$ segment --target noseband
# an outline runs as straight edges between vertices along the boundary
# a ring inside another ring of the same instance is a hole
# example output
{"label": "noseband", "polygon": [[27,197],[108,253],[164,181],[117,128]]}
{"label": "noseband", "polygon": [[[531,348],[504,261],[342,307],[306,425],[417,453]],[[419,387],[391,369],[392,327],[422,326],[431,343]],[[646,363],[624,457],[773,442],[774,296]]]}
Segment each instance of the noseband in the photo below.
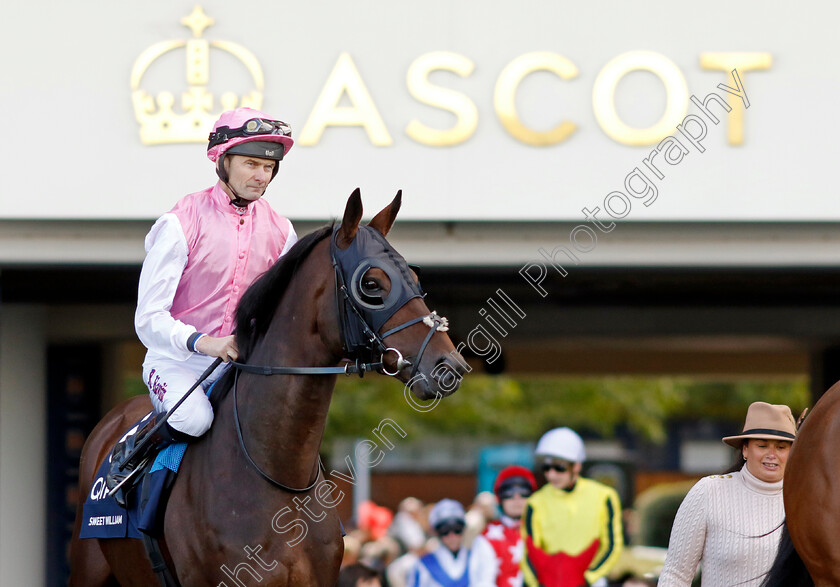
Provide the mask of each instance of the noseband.
{"label": "noseband", "polygon": [[[412,366],[410,377],[414,377],[419,367],[423,353],[435,332],[448,332],[448,319],[433,312],[407,321],[380,334],[381,327],[410,300],[426,296],[411,274],[405,259],[395,251],[379,232],[369,226],[359,226],[353,242],[345,249],[338,248],[337,239],[338,226],[333,231],[330,244],[330,253],[335,275],[335,297],[338,311],[340,336],[345,357],[352,360],[341,367],[295,367],[250,365],[230,360],[235,369],[233,389],[233,408],[235,425],[241,449],[249,462],[263,478],[276,487],[292,493],[304,493],[314,488],[318,481],[317,467],[314,481],[305,488],[291,488],[274,480],[260,468],[247,451],[238,414],[236,392],[239,372],[261,375],[300,375],[357,374],[362,378],[365,372],[376,371],[389,376],[395,376],[404,368]],[[420,322],[430,328],[412,364],[397,348],[387,346],[384,339]],[[361,283],[369,269],[379,268],[389,277],[391,286],[384,299],[365,296]],[[396,355],[394,372],[388,371],[384,363],[385,357],[389,352]]]}

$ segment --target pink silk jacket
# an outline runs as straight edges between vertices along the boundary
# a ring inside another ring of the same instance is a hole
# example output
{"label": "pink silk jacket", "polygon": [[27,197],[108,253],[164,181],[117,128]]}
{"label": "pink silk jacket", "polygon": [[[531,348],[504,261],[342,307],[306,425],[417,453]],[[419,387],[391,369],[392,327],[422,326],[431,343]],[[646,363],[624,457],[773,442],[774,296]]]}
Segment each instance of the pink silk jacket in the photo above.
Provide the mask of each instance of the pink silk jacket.
{"label": "pink silk jacket", "polygon": [[226,336],[233,332],[236,306],[249,285],[265,271],[297,241],[297,236],[289,220],[275,212],[263,198],[241,209],[231,205],[229,198],[218,183],[213,187],[185,196],[172,209],[157,220],[145,239],[146,258],[141,271],[135,325],[138,336],[151,354],[183,361],[194,355],[187,348],[187,340],[196,331],[213,336]]}

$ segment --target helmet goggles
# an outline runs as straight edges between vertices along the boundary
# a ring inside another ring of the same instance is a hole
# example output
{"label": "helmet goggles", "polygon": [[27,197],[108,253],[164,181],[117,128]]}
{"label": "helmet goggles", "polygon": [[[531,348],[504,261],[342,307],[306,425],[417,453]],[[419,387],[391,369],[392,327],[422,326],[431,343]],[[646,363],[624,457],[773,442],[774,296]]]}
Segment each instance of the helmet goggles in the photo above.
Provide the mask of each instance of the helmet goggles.
{"label": "helmet goggles", "polygon": [[258,118],[253,118],[246,121],[241,127],[233,129],[227,126],[220,126],[213,132],[211,132],[208,138],[208,150],[215,146],[226,142],[233,138],[240,137],[246,137],[260,135],[278,135],[287,137],[291,137],[291,127],[286,123],[281,121]]}
{"label": "helmet goggles", "polygon": [[521,477],[513,477],[502,483],[498,489],[497,494],[500,501],[513,498],[518,495],[527,499],[534,492],[528,480]]}
{"label": "helmet goggles", "polygon": [[464,521],[459,519],[445,519],[433,528],[440,537],[445,536],[453,533],[459,535],[461,535],[464,531],[466,526]]}

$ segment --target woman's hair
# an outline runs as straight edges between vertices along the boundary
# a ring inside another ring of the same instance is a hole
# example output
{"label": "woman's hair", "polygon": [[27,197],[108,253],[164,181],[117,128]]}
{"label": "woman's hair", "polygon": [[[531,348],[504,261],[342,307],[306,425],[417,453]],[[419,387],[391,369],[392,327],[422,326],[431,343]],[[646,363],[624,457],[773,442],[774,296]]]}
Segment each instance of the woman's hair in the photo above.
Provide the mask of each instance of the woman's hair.
{"label": "woman's hair", "polygon": [[736,472],[741,470],[745,464],[745,460],[743,456],[742,450],[744,445],[749,441],[749,439],[745,439],[741,442],[740,446],[734,449],[732,464],[721,474],[728,474]]}

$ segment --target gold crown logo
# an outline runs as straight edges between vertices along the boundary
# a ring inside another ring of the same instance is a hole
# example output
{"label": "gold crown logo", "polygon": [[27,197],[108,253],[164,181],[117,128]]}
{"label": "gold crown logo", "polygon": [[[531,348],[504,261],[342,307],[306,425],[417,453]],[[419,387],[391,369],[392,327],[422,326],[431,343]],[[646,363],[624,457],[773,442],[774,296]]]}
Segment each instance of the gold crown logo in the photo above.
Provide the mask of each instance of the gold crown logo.
{"label": "gold crown logo", "polygon": [[[136,118],[140,126],[140,140],[145,145],[185,142],[207,142],[208,135],[220,112],[242,106],[260,109],[262,104],[264,80],[260,64],[252,53],[238,44],[224,41],[211,41],[201,38],[204,29],[214,24],[214,20],[208,17],[200,6],[196,5],[191,13],[180,22],[192,30],[194,38],[187,40],[175,40],[156,43],[141,53],[133,65],[131,76],[132,100]],[[140,81],[151,64],[165,53],[184,47],[186,51],[186,67],[188,90],[181,95],[182,115],[174,112],[175,97],[172,92],[163,91],[158,94],[156,99],[140,88]],[[208,91],[209,73],[209,56],[211,47],[230,53],[245,65],[253,78],[255,89],[240,97],[233,92],[226,92],[220,96],[221,111],[213,113],[213,95]]]}

